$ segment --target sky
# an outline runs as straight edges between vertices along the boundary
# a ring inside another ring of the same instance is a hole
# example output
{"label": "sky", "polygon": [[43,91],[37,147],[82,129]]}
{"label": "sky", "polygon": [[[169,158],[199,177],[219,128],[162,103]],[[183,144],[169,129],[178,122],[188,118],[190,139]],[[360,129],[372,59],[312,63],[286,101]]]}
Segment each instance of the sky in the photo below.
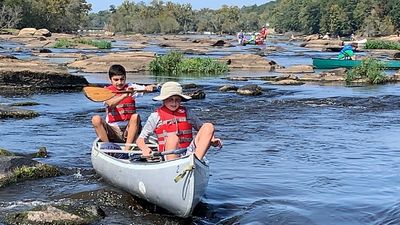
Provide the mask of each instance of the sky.
{"label": "sky", "polygon": [[[193,9],[197,9],[206,8],[216,9],[220,8],[223,4],[230,6],[237,6],[241,7],[245,5],[246,6],[255,5],[253,4],[261,5],[272,0],[194,0],[190,1],[186,0],[163,0],[163,2],[168,2],[168,1],[181,4],[187,3],[191,4]],[[92,4],[92,12],[97,12],[103,10],[108,10],[110,5],[119,6],[125,0],[87,0],[85,1]],[[149,4],[152,0],[143,0],[144,4]],[[138,0],[133,1],[136,3],[141,2]]]}

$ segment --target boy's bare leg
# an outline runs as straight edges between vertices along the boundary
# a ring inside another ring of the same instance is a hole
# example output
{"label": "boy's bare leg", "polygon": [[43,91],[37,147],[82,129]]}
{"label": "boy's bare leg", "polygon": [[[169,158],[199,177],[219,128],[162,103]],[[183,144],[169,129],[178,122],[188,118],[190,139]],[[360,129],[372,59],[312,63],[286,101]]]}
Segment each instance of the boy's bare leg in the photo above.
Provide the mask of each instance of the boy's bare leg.
{"label": "boy's bare leg", "polygon": [[204,123],[202,127],[200,129],[195,138],[196,149],[195,152],[196,157],[201,160],[207,152],[210,146],[211,141],[214,134],[214,128],[213,124],[209,123]]}
{"label": "boy's bare leg", "polygon": [[98,115],[96,115],[92,117],[92,124],[98,137],[99,137],[101,141],[105,142],[109,142],[109,137],[108,139],[107,133],[104,127],[102,117]]}
{"label": "boy's bare leg", "polygon": [[[165,151],[175,150],[178,149],[179,143],[179,137],[176,135],[171,135],[167,137],[166,136]],[[174,154],[170,154],[165,156],[166,160],[170,160],[174,159],[179,158],[179,155]]]}
{"label": "boy's bare leg", "polygon": [[125,150],[130,150],[131,148],[131,146],[130,145],[137,139],[139,126],[140,122],[140,118],[138,114],[133,114],[130,119],[127,129],[127,135],[126,139]]}

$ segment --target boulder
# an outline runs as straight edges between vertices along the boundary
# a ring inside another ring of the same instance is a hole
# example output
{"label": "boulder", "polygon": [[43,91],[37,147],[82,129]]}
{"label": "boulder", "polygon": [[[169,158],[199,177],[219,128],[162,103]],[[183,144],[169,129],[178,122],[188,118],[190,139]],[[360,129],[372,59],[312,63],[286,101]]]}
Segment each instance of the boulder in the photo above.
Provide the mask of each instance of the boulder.
{"label": "boulder", "polygon": [[35,28],[24,28],[20,30],[18,34],[18,37],[32,37],[35,33],[38,30]]}
{"label": "boulder", "polygon": [[36,30],[33,35],[34,36],[40,37],[42,36],[47,37],[51,37],[52,35],[52,34],[49,30],[45,29],[38,29],[40,30]]}
{"label": "boulder", "polygon": [[240,87],[237,91],[238,94],[243,95],[247,95],[252,96],[261,95],[262,93],[262,88],[260,86],[252,84],[253,85],[247,85]]}

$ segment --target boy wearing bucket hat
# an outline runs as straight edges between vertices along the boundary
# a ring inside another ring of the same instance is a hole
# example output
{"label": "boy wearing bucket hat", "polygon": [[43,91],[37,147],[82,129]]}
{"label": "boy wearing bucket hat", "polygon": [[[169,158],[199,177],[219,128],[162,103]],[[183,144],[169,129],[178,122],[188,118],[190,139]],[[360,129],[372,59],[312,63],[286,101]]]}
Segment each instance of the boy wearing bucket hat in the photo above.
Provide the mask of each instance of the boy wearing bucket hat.
{"label": "boy wearing bucket hat", "polygon": [[[159,151],[172,150],[183,148],[187,148],[186,154],[194,153],[198,159],[202,160],[210,146],[218,147],[222,148],[222,143],[220,139],[214,137],[214,126],[210,123],[202,123],[198,117],[180,103],[191,99],[191,97],[183,94],[181,85],[176,82],[165,82],[161,89],[160,94],[152,99],[158,101],[163,101],[163,105],[150,115],[139,136],[136,142],[138,146],[143,152],[143,156],[151,156],[151,149],[145,144],[145,140],[154,132],[157,136],[159,147]],[[178,155],[167,155],[166,159],[168,160],[178,158]],[[196,137],[193,137],[193,129],[198,130]]]}
{"label": "boy wearing bucket hat", "polygon": [[[126,142],[125,150],[129,150],[139,131],[140,125],[140,118],[136,111],[135,100],[138,95],[133,92],[131,93],[117,94],[110,99],[104,102],[106,109],[106,117],[105,121],[100,115],[94,115],[92,118],[92,124],[100,140],[104,142]],[[105,88],[112,91],[131,90],[145,90],[149,92],[154,91],[156,85],[148,85],[146,86],[126,83],[126,70],[122,65],[114,64],[109,69],[109,77],[111,84]]]}

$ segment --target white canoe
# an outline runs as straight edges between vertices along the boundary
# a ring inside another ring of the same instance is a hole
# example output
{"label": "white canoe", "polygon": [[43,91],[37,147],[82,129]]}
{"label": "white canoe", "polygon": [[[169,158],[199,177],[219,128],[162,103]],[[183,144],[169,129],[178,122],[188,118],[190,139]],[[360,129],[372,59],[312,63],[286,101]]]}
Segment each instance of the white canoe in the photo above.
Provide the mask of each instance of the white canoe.
{"label": "white canoe", "polygon": [[186,218],[190,216],[194,208],[199,202],[205,191],[209,178],[209,166],[204,162],[199,160],[192,154],[186,156],[175,160],[160,162],[152,162],[132,161],[124,159],[117,159],[103,152],[100,147],[102,143],[96,139],[93,143],[91,155],[91,161],[96,172],[113,185],[122,189],[136,196],[163,208],[180,217]]}

